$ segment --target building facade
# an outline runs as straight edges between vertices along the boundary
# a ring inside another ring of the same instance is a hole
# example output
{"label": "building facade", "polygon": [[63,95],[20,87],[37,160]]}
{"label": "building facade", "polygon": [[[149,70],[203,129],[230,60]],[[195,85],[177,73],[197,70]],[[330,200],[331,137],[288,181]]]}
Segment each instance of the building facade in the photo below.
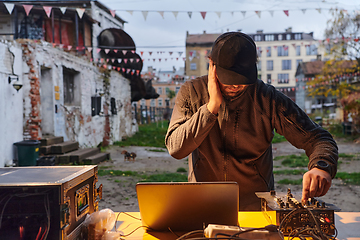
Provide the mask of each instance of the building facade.
{"label": "building facade", "polygon": [[[118,16],[113,17],[110,11],[97,1],[27,1],[27,10],[20,1],[7,1],[6,5],[0,2],[0,116],[0,135],[4,136],[0,141],[0,166],[11,165],[14,158],[13,143],[28,139],[39,140],[45,135],[60,136],[64,137],[64,141],[77,141],[80,147],[96,147],[101,143],[105,145],[110,144],[115,141],[121,141],[123,137],[130,136],[137,131],[137,124],[133,120],[131,101],[131,81],[121,72],[106,64],[94,61],[104,49],[100,53],[96,49],[100,48],[96,34],[102,33],[102,27],[122,29],[124,22]],[[80,8],[84,10],[83,14],[78,13]]]}

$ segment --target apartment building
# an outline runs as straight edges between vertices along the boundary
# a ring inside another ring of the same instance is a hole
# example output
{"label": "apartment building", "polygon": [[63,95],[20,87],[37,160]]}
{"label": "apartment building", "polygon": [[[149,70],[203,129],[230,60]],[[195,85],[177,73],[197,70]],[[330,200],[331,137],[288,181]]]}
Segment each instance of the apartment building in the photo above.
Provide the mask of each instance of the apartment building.
{"label": "apartment building", "polygon": [[[326,49],[320,45],[318,41],[313,38],[313,33],[296,32],[292,32],[292,28],[288,28],[284,32],[264,33],[261,29],[253,34],[248,34],[255,42],[257,46],[258,56],[258,78],[267,83],[271,84],[295,101],[296,82],[295,75],[297,67],[300,62],[307,62],[319,60],[324,60]],[[201,34],[191,34],[187,33],[186,42],[186,75],[192,78],[207,74],[208,68],[208,57],[213,43],[220,34],[208,34],[204,32]]]}

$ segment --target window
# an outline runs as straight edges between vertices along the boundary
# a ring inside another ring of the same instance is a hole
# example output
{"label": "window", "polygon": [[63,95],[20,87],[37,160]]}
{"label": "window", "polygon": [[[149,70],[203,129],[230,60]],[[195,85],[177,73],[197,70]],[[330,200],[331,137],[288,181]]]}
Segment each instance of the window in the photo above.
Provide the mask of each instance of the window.
{"label": "window", "polygon": [[269,34],[265,35],[265,41],[274,41],[274,35],[272,34]]}
{"label": "window", "polygon": [[271,47],[267,47],[266,50],[266,55],[267,57],[271,57]]}
{"label": "window", "polygon": [[270,84],[271,84],[271,74],[267,74],[267,83]]}
{"label": "window", "polygon": [[69,69],[64,68],[63,71],[63,78],[64,98],[64,104],[69,105],[77,106],[80,105],[80,91],[79,84],[77,84],[78,80],[78,73]]}
{"label": "window", "polygon": [[291,34],[286,34],[286,40],[291,40]]}
{"label": "window", "polygon": [[155,107],[155,99],[151,99],[150,101],[150,105],[151,107]]}
{"label": "window", "polygon": [[261,35],[255,35],[254,37],[254,41],[261,41],[262,39],[261,40]]}
{"label": "window", "polygon": [[146,105],[146,100],[145,99],[141,99],[140,105],[143,107]]}
{"label": "window", "polygon": [[158,107],[162,107],[163,105],[163,100],[164,99],[160,98],[158,100]]}
{"label": "window", "polygon": [[302,34],[301,33],[298,33],[294,34],[295,41],[296,40],[301,40],[302,38]]}
{"label": "window", "polygon": [[258,61],[257,64],[258,71],[261,71],[261,61]]}
{"label": "window", "polygon": [[289,74],[287,73],[282,73],[278,74],[278,82],[279,84],[284,83],[289,83]]}
{"label": "window", "polygon": [[257,47],[257,53],[258,57],[261,57],[261,53],[262,53],[261,47]]}
{"label": "window", "polygon": [[197,64],[195,63],[191,63],[190,66],[190,70],[196,70],[197,68]]}
{"label": "window", "polygon": [[300,46],[301,45],[297,46],[296,47],[296,56],[300,56],[301,55]]}
{"label": "window", "polygon": [[297,59],[296,62],[296,69],[301,61],[302,63],[302,59]]}
{"label": "window", "polygon": [[279,33],[278,38],[279,41],[283,40],[283,38],[282,34],[280,34]]}
{"label": "window", "polygon": [[317,49],[316,45],[312,44],[314,45],[306,45],[306,55],[317,55]]}
{"label": "window", "polygon": [[278,56],[288,56],[288,46],[284,46],[286,45],[282,46],[278,46],[277,48],[278,52]]}
{"label": "window", "polygon": [[116,102],[115,98],[111,98],[110,101],[111,111],[112,115],[117,115],[117,111]]}
{"label": "window", "polygon": [[170,90],[169,87],[166,87],[165,90],[166,95],[168,95]]}
{"label": "window", "polygon": [[158,92],[157,92],[160,96],[162,93],[162,87],[158,87]]}
{"label": "window", "polygon": [[282,60],[282,70],[291,70],[291,60]]}
{"label": "window", "polygon": [[180,88],[180,86],[176,86],[175,90],[175,94],[177,94],[179,92]]}
{"label": "window", "polygon": [[268,71],[273,70],[273,60],[268,60],[267,63],[267,69]]}

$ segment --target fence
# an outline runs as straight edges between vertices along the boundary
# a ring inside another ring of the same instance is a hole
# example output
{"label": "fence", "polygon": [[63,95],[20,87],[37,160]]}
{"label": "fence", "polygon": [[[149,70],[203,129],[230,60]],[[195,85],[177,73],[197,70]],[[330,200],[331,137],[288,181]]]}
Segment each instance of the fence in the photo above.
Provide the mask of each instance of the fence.
{"label": "fence", "polygon": [[155,107],[141,106],[138,108],[134,107],[134,117],[136,120],[138,124],[147,124],[152,122],[156,122],[165,120],[169,121],[172,113],[172,109],[168,107]]}

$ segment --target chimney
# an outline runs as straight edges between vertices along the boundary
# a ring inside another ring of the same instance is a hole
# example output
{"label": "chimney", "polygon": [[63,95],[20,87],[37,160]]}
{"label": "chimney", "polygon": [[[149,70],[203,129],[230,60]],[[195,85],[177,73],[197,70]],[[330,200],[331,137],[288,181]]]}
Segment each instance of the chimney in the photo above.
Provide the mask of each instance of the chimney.
{"label": "chimney", "polygon": [[257,30],[256,33],[258,34],[262,34],[263,32],[263,30]]}
{"label": "chimney", "polygon": [[206,30],[205,31],[204,29],[203,34],[206,34]]}
{"label": "chimney", "polygon": [[285,31],[288,33],[291,33],[292,31],[292,27],[288,27]]}
{"label": "chimney", "polygon": [[190,36],[189,35],[189,31],[186,31],[186,37]]}

